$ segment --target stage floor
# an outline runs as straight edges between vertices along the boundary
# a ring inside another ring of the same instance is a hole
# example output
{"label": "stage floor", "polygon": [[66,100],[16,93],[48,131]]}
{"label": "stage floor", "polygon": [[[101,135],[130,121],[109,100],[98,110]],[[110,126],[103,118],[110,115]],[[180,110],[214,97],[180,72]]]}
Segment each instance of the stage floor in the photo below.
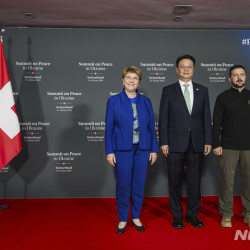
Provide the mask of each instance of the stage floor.
{"label": "stage floor", "polygon": [[[83,249],[166,249],[237,249],[250,249],[250,229],[243,221],[241,214],[242,210],[241,200],[239,196],[234,196],[234,211],[235,215],[232,220],[233,228],[222,228],[220,225],[221,217],[217,209],[218,205],[218,196],[202,197],[200,212],[198,217],[204,222],[205,228],[195,228],[184,222],[184,229],[175,229],[171,227],[172,217],[169,210],[169,201],[168,197],[155,197],[145,198],[141,215],[141,220],[145,226],[146,232],[137,232],[129,220],[126,232],[120,236],[116,232],[118,221],[115,198],[79,198],[57,199],[9,199],[1,200],[1,204],[9,205],[9,209],[0,211],[0,250],[12,249],[18,250],[23,249],[29,250],[52,249],[68,250]],[[242,234],[249,235],[244,241],[240,236],[236,241],[235,236],[237,230],[241,230]],[[186,203],[185,196],[182,200],[184,208]]]}

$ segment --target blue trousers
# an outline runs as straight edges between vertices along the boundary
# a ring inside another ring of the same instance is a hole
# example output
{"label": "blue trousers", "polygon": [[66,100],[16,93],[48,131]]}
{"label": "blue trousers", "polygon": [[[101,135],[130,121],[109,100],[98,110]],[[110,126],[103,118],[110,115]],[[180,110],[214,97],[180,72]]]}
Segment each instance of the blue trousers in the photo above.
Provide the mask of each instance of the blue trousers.
{"label": "blue trousers", "polygon": [[140,214],[144,196],[144,188],[150,151],[141,150],[137,144],[133,145],[132,149],[128,151],[115,151],[116,161],[116,166],[114,167],[116,179],[116,200],[118,212],[119,220],[122,221],[127,221],[129,213],[130,205],[129,197],[131,192],[131,201],[132,215],[132,219],[138,219]]}

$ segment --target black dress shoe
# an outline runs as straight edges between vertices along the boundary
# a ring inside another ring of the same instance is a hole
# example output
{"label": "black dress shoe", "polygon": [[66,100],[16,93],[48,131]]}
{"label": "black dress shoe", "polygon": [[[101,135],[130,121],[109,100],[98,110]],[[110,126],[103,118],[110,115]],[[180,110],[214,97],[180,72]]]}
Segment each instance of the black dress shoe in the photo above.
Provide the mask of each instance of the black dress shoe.
{"label": "black dress shoe", "polygon": [[186,218],[186,222],[191,223],[191,224],[193,227],[197,227],[199,228],[204,227],[204,226],[203,222],[196,217],[197,216],[192,217],[187,215]]}
{"label": "black dress shoe", "polygon": [[143,225],[139,226],[134,223],[133,220],[131,220],[133,225],[135,226],[136,230],[141,232],[145,231],[145,229]]}
{"label": "black dress shoe", "polygon": [[123,234],[126,230],[126,226],[128,225],[126,225],[122,228],[117,227],[117,233],[119,234]]}
{"label": "black dress shoe", "polygon": [[182,217],[174,217],[173,220],[172,226],[177,229],[182,229],[183,227],[183,222]]}

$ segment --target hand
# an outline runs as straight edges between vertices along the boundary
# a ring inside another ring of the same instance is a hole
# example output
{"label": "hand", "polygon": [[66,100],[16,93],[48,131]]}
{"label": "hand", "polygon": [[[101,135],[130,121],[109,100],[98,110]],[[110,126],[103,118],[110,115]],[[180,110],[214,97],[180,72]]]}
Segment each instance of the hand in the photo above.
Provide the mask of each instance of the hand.
{"label": "hand", "polygon": [[163,155],[167,157],[169,153],[169,145],[162,145],[160,148],[163,154]]}
{"label": "hand", "polygon": [[207,156],[211,151],[211,147],[212,149],[211,145],[205,145],[204,148],[204,155]]}
{"label": "hand", "polygon": [[114,168],[116,163],[116,158],[114,153],[110,153],[112,154],[107,154],[107,160],[111,166],[112,165]]}
{"label": "hand", "polygon": [[157,158],[157,153],[150,153],[149,160],[150,162],[151,160],[151,164],[152,166],[155,162]]}
{"label": "hand", "polygon": [[218,147],[214,149],[213,148],[213,153],[218,156],[222,155],[222,147]]}

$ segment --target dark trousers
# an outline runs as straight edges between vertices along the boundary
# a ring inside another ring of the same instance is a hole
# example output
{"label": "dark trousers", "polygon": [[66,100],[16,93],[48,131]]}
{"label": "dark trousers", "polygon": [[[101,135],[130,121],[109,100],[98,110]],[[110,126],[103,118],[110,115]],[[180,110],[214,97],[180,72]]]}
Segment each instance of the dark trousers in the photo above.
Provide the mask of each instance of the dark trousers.
{"label": "dark trousers", "polygon": [[170,201],[170,208],[171,212],[174,217],[183,217],[183,210],[181,204],[181,196],[182,184],[185,173],[185,167],[186,165],[187,177],[187,182],[188,198],[186,210],[188,216],[197,216],[199,210],[201,197],[200,192],[201,166],[202,165],[203,153],[196,153],[194,150],[191,139],[190,138],[189,144],[187,149],[184,153],[172,152],[170,147],[170,153],[167,158],[168,172],[169,195]]}
{"label": "dark trousers", "polygon": [[133,145],[132,149],[128,151],[115,151],[116,161],[116,166],[114,167],[116,179],[116,200],[118,212],[119,220],[122,221],[127,221],[129,213],[130,208],[130,204],[129,197],[131,192],[132,219],[139,219],[140,213],[142,207],[144,195],[144,187],[146,178],[148,162],[150,153],[150,151],[141,150],[138,145]]}

